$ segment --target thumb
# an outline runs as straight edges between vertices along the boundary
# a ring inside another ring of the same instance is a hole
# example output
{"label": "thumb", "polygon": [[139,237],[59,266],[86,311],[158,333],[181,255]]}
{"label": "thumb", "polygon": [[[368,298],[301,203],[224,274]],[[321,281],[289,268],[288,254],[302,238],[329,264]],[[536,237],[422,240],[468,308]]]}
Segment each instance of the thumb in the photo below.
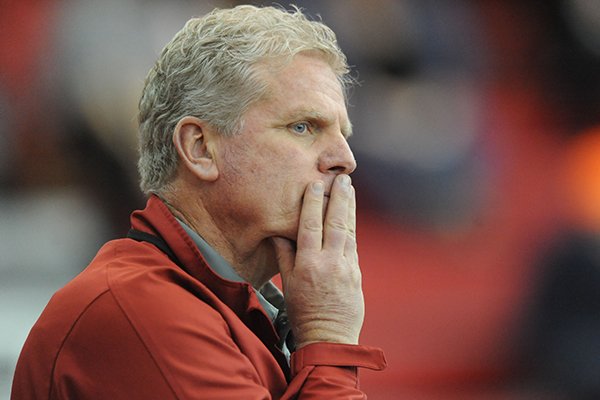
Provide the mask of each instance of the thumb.
{"label": "thumb", "polygon": [[283,278],[291,273],[294,266],[295,260],[295,249],[293,244],[290,240],[280,237],[271,237],[273,245],[275,250],[275,254],[277,259],[279,270]]}

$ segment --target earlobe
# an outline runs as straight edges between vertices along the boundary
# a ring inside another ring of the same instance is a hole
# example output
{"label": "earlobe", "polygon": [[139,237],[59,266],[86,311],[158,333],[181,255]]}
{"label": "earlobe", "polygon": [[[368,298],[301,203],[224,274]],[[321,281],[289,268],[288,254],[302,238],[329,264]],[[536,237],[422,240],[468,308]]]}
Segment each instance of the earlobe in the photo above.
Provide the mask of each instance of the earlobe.
{"label": "earlobe", "polygon": [[173,133],[173,142],[179,156],[181,164],[196,177],[204,181],[215,181],[218,177],[218,168],[212,153],[213,147],[214,133],[205,122],[195,117],[186,116],[178,122]]}

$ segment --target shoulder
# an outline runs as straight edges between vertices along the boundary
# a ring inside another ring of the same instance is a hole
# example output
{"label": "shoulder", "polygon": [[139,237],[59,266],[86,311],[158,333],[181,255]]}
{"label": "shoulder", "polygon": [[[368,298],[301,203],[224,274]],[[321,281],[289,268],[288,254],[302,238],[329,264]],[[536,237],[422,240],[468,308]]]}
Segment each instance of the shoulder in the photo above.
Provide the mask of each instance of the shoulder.
{"label": "shoulder", "polygon": [[101,302],[97,301],[93,307],[97,313],[96,320],[110,319],[113,313],[120,313],[127,319],[133,329],[147,329],[155,332],[156,325],[167,325],[176,330],[184,321],[190,321],[197,326],[208,324],[213,328],[218,326],[227,329],[220,312],[215,305],[219,301],[206,286],[173,263],[167,256],[151,244],[122,239],[110,242],[101,249],[97,256],[84,273],[71,283],[71,291],[77,290],[98,292],[103,291],[113,300]]}
{"label": "shoulder", "polygon": [[178,368],[187,369],[200,364],[198,358],[208,356],[216,363],[221,362],[223,353],[239,351],[231,336],[230,328],[219,310],[207,302],[212,295],[203,285],[180,269],[155,249],[139,244],[117,241],[106,245],[86,270],[59,292],[47,312],[46,320],[52,320],[66,305],[71,304],[72,312],[62,318],[61,338],[55,337],[54,345],[61,343],[56,356],[56,374],[59,386],[63,380],[59,376],[81,375],[81,386],[92,375],[98,383],[88,390],[96,390],[101,386],[112,385],[112,387],[127,386],[127,381],[154,381],[153,386],[177,393],[181,392],[180,383],[184,374]]}
{"label": "shoulder", "polygon": [[228,328],[222,317],[223,310],[219,307],[220,302],[206,286],[173,263],[166,255],[149,244],[134,244],[135,249],[129,244],[124,244],[125,248],[118,246],[116,250],[117,255],[106,268],[106,277],[107,287],[117,306],[135,329],[146,329],[150,332],[160,332],[164,334],[179,332],[188,325],[210,330],[227,330]]}
{"label": "shoulder", "polygon": [[[229,336],[229,328],[223,319],[222,311],[213,305],[218,301],[206,287],[177,266],[165,255],[153,246],[125,239],[108,242],[86,269],[54,295],[33,329],[45,335],[52,331],[53,342],[65,345],[84,346],[87,340],[103,343],[122,341],[124,337],[143,343],[147,351],[159,353],[163,350],[162,341],[179,340],[194,326],[195,333],[204,332],[208,335]],[[97,335],[102,335],[102,341],[98,341]],[[117,322],[122,323],[116,331]],[[134,335],[125,335],[126,330]]]}

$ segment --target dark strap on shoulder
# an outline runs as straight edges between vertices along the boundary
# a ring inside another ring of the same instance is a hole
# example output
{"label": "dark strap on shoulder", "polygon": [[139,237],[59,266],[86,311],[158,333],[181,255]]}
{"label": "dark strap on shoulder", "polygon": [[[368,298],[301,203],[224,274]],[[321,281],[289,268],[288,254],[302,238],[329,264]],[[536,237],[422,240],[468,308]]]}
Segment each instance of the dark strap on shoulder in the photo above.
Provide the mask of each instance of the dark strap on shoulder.
{"label": "dark strap on shoulder", "polygon": [[178,259],[171,249],[163,239],[157,236],[141,231],[133,229],[130,229],[127,235],[127,238],[130,238],[139,242],[146,242],[150,243],[159,249],[164,253],[175,263],[181,267],[182,266]]}

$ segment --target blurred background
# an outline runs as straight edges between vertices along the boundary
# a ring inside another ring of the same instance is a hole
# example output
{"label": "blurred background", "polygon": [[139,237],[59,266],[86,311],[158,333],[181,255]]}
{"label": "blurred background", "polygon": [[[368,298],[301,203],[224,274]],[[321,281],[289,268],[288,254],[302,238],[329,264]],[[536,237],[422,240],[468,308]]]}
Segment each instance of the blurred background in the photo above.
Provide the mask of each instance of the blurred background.
{"label": "blurred background", "polygon": [[[353,179],[359,195],[359,246],[367,310],[362,342],[384,347],[390,367],[384,372],[362,371],[362,385],[372,399],[600,399],[600,2],[596,0],[499,1],[487,0],[373,0],[315,1],[295,3],[333,28],[361,84],[352,92],[349,111],[357,133],[350,139],[359,165]],[[199,16],[212,9],[241,3],[234,1],[105,0],[101,1],[0,0],[0,325],[0,398],[8,398],[15,363],[28,331],[54,291],[85,267],[105,240],[126,235],[129,212],[146,203],[137,188],[136,153],[136,107],[143,80],[160,50],[190,16]]]}

